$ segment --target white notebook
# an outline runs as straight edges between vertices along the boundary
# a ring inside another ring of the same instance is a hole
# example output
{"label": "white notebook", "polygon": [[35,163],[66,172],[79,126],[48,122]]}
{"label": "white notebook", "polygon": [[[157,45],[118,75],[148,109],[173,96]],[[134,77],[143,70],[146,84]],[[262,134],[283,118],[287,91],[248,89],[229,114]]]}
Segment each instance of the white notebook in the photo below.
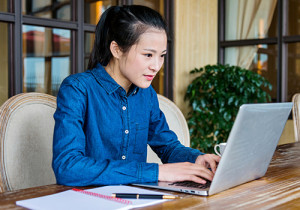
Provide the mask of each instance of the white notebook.
{"label": "white notebook", "polygon": [[[113,209],[128,209],[147,206],[157,204],[168,200],[158,199],[153,200],[151,199],[125,199],[133,202],[130,204],[125,204],[111,200],[106,199],[93,196],[70,190],[63,192],[45,196],[24,200],[17,201],[16,204],[23,207],[36,210],[54,210],[52,209],[61,210],[69,209],[76,210],[94,210],[104,209],[108,210]],[[87,191],[101,194],[111,196],[112,193],[128,193],[151,194],[158,194],[171,195],[167,194],[128,186],[119,185],[117,186],[108,186],[102,187],[86,190]]]}

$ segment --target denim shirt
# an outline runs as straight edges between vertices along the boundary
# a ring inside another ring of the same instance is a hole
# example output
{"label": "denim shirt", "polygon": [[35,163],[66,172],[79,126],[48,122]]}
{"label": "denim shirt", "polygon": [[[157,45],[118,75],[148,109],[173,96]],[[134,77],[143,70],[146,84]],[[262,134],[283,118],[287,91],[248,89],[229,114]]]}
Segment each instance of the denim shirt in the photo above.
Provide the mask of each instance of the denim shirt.
{"label": "denim shirt", "polygon": [[57,109],[54,115],[55,122],[53,148],[53,160],[52,164],[58,184],[76,186],[99,185],[121,184],[154,182],[158,181],[158,164],[146,162],[148,143],[164,163],[183,162],[195,162],[196,158],[203,153],[197,150],[186,147],[180,144],[175,133],[169,130],[164,114],[160,110],[156,93],[152,87],[144,89],[133,86],[128,93],[112,79],[99,63],[96,68],[82,73],[72,75],[66,78],[61,85],[57,98]]}

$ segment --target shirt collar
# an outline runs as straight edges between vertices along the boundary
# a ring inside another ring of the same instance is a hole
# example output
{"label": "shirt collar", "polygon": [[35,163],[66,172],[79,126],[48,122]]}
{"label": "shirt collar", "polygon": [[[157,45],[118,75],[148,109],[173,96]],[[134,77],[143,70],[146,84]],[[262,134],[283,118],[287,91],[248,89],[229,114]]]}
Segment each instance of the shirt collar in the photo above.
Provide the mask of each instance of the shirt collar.
{"label": "shirt collar", "polygon": [[[125,91],[106,71],[102,65],[98,63],[97,65],[91,72],[100,85],[104,88],[107,93],[110,94],[116,91],[120,88],[121,88]],[[139,89],[138,87],[134,85],[129,91],[128,96],[131,95],[133,95],[137,93]]]}

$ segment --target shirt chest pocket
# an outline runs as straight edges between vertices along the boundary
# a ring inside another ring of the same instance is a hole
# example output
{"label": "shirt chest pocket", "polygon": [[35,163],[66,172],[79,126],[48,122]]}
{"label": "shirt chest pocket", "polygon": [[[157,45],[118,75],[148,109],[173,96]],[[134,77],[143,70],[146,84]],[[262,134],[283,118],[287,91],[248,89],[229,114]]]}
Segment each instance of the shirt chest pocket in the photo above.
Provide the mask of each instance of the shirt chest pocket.
{"label": "shirt chest pocket", "polygon": [[135,124],[135,128],[134,145],[134,150],[133,152],[137,154],[146,154],[147,150],[148,133],[149,127],[147,124],[141,124],[137,123]]}

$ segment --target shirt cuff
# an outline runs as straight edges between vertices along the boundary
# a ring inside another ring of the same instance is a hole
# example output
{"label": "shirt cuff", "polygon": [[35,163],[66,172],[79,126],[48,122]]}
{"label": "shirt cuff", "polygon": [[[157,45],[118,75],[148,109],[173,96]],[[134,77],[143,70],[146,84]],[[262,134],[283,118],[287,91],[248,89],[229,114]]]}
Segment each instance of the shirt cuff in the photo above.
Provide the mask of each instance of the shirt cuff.
{"label": "shirt cuff", "polygon": [[190,158],[189,162],[194,163],[195,163],[197,158],[198,158],[198,156],[206,154],[204,153],[203,153],[198,150],[197,150],[193,152],[192,152],[190,156],[188,157]]}
{"label": "shirt cuff", "polygon": [[156,163],[146,163],[142,162],[144,163],[140,163],[139,168],[139,173],[138,177],[139,183],[156,182],[158,181],[158,164]]}

